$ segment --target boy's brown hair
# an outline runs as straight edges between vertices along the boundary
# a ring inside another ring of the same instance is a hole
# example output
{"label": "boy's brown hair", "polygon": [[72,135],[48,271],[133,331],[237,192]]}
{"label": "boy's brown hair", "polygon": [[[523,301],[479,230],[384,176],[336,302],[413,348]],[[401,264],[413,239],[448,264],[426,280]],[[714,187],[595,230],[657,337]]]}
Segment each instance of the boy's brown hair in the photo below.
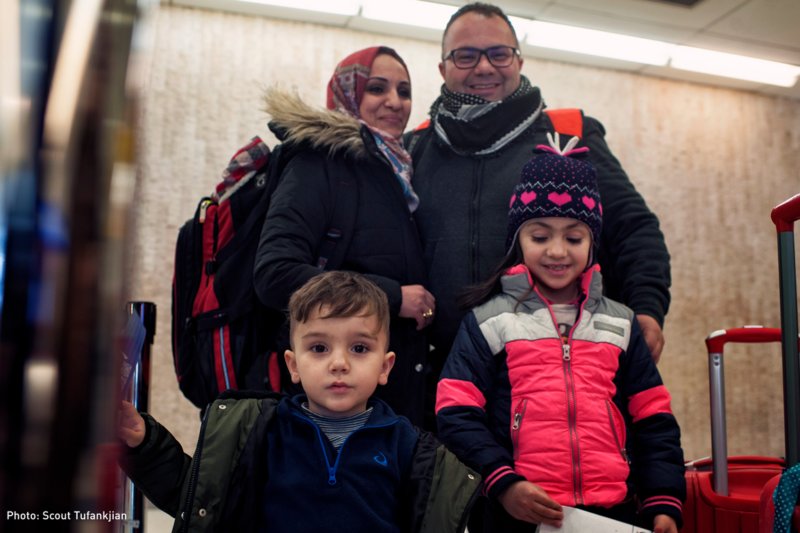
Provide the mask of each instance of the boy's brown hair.
{"label": "boy's brown hair", "polygon": [[356,316],[375,316],[382,331],[386,333],[386,346],[388,350],[389,336],[389,323],[390,319],[387,295],[372,282],[358,274],[339,271],[331,271],[314,277],[307,282],[291,296],[287,312],[290,323],[290,344],[294,350],[293,336],[297,323],[306,322],[312,313],[321,310],[322,306],[327,306],[327,314],[319,318],[346,318]]}

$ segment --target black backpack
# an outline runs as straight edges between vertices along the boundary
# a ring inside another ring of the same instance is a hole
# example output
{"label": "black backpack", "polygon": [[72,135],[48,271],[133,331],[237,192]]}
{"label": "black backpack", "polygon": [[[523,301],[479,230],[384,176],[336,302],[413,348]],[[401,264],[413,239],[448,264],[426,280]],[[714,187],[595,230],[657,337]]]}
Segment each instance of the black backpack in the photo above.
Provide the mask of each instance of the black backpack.
{"label": "black backpack", "polygon": [[[201,199],[193,219],[186,222],[179,232],[176,250],[172,302],[172,340],[175,369],[180,389],[193,404],[203,409],[223,391],[229,389],[281,391],[279,358],[277,352],[285,341],[285,316],[283,312],[264,306],[257,297],[253,283],[255,257],[263,224],[270,205],[271,198],[294,151],[291,144],[279,144],[272,151],[256,136],[249,144],[236,153],[214,195]],[[357,184],[332,180],[331,189],[337,197],[329,228],[341,228],[330,232],[319,250],[317,264],[320,269],[333,270],[340,266],[355,224],[357,205]]]}

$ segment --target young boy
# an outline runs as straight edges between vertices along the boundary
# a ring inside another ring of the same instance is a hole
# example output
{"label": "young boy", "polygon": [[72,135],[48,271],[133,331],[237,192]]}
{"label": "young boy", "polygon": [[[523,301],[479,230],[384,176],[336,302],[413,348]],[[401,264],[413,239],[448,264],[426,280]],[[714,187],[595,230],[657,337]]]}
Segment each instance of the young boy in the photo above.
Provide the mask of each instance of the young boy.
{"label": "young boy", "polygon": [[301,383],[306,394],[290,398],[268,393],[227,391],[206,409],[194,458],[189,458],[172,435],[149,415],[140,416],[130,404],[124,404],[119,433],[127,445],[119,462],[133,481],[156,506],[177,518],[173,531],[370,532],[424,531],[428,532],[463,531],[470,508],[479,493],[480,477],[460,463],[431,436],[394,414],[386,403],[371,397],[378,384],[386,383],[396,356],[387,350],[389,315],[387,297],[376,285],[355,273],[331,272],[315,277],[294,293],[289,304],[292,349],[284,354],[294,383]]}

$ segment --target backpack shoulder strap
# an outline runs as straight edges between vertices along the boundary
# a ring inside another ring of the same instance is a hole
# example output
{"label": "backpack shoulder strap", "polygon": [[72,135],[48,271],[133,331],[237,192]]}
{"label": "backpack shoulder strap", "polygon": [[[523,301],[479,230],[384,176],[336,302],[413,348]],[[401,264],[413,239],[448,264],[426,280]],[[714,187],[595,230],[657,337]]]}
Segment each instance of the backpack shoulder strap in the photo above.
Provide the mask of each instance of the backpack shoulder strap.
{"label": "backpack shoulder strap", "polygon": [[430,119],[427,119],[413,130],[416,132],[426,129],[430,126]]}
{"label": "backpack shoulder strap", "polygon": [[[214,257],[215,269],[218,269],[220,264],[226,260],[249,239],[252,232],[256,227],[260,228],[263,223],[263,218],[269,208],[272,191],[265,189],[264,193],[258,203],[240,228],[218,253]],[[252,179],[256,179],[257,175],[254,175]]]}
{"label": "backpack shoulder strap", "polygon": [[576,136],[582,139],[583,127],[583,115],[580,109],[570,108],[563,108],[565,109],[545,110],[551,121],[554,127],[555,132],[565,135]]}
{"label": "backpack shoulder strap", "polygon": [[287,155],[283,144],[279,144],[272,149],[266,162],[250,179],[256,180],[262,177],[267,181],[261,198],[248,216],[246,220],[226,245],[215,255],[214,262],[217,268],[251,237],[252,232],[256,227],[260,231],[265,216],[271,204],[271,198],[291,157]]}
{"label": "backpack shoulder strap", "polygon": [[414,162],[418,162],[419,155],[421,150],[426,144],[426,142],[422,142],[433,130],[430,119],[428,119],[415,128],[408,138],[406,149]]}

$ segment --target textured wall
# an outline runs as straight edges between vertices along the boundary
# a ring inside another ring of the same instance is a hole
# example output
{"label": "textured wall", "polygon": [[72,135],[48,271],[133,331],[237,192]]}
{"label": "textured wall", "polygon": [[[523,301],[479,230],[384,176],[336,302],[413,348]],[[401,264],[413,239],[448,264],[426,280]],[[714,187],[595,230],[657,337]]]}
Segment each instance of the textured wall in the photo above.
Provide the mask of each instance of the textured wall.
{"label": "textured wall", "polygon": [[[609,144],[661,222],[672,257],[673,301],[665,328],[666,346],[659,369],[673,396],[673,409],[681,425],[687,460],[711,455],[705,337],[714,330],[754,323],[779,328],[776,236],[768,215],[772,206],[800,191],[800,102],[728,90],[527,58],[522,71],[540,88],[549,107],[579,107],[605,124]],[[137,193],[135,255],[131,298],[157,302],[159,314],[151,391],[152,413],[176,434],[189,454],[194,448],[199,421],[196,409],[182,397],[176,383],[170,348],[170,295],[175,243],[179,227],[194,213],[198,199],[212,191],[231,155],[256,133],[273,145],[258,98],[264,86],[275,82],[297,86],[305,101],[324,106],[324,88],[337,62],[352,51],[382,43],[396,48],[410,66],[415,104],[410,127],[424,120],[441,83],[437,67],[439,48],[436,44],[309,24],[162,6],[155,17],[155,46],[144,95],[140,129],[140,179]],[[783,455],[781,371],[778,345],[754,347],[733,347],[726,350],[729,454]]]}

